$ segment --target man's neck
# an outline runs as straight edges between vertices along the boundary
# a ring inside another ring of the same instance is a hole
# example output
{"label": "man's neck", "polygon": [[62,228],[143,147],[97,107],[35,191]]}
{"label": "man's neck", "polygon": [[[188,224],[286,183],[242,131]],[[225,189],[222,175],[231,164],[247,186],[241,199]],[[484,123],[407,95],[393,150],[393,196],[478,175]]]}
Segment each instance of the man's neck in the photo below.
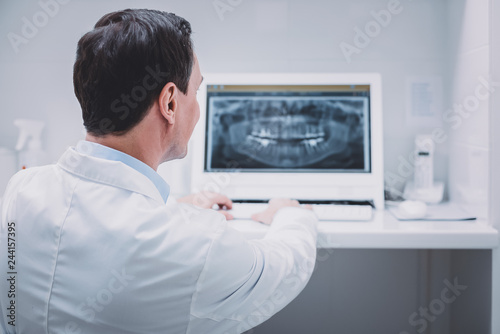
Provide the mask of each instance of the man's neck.
{"label": "man's neck", "polygon": [[97,136],[87,133],[86,138],[87,141],[94,142],[103,145],[127,154],[143,162],[152,168],[156,171],[160,163],[159,159],[158,157],[162,154],[156,152],[155,148],[151,145],[143,145],[140,138],[133,138],[135,137],[133,133],[128,133],[121,136],[109,135],[101,136]]}

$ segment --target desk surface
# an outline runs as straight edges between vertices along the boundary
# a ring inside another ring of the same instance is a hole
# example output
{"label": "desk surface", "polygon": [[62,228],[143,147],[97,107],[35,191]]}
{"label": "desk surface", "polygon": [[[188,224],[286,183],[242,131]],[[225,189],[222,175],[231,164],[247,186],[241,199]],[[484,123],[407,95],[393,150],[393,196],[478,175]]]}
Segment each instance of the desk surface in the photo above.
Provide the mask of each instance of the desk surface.
{"label": "desk surface", "polygon": [[[373,221],[367,222],[319,222],[318,248],[368,248],[399,249],[403,248],[410,249],[492,249],[499,246],[499,238],[498,231],[483,220],[469,221],[399,221],[387,211],[376,211]],[[243,232],[250,238],[260,238],[264,236],[268,228],[266,225],[248,220],[234,220],[229,223],[236,229]]]}

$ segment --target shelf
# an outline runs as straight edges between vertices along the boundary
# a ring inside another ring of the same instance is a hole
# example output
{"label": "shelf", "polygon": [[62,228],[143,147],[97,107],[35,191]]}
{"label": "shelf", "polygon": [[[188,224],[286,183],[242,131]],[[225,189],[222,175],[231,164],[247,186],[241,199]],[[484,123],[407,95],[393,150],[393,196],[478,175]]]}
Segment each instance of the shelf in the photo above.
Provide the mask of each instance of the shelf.
{"label": "shelf", "polygon": [[[498,231],[483,220],[467,221],[399,221],[386,211],[377,211],[372,222],[319,222],[318,248],[357,248],[400,249],[490,249],[497,248],[499,244],[499,238]],[[263,237],[268,229],[266,225],[248,220],[234,220],[229,223],[234,228],[246,234],[249,239]]]}

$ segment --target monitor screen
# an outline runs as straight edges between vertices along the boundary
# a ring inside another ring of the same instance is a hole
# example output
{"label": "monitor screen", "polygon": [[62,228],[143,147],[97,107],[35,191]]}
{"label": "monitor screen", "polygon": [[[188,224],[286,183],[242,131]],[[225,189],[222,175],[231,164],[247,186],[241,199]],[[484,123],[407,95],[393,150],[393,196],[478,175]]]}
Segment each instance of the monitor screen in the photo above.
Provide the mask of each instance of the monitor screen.
{"label": "monitor screen", "polygon": [[239,172],[271,172],[316,173],[320,172],[337,173],[371,173],[370,150],[370,85],[207,85],[207,92],[205,158],[204,171],[209,172],[225,172],[237,170]]}

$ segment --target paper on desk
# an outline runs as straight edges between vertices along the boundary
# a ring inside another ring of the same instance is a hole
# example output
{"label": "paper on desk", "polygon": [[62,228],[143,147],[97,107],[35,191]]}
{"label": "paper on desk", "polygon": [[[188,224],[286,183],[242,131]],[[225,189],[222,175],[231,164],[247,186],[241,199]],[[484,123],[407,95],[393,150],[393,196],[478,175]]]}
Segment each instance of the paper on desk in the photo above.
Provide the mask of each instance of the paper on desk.
{"label": "paper on desk", "polygon": [[397,206],[388,208],[388,211],[395,216],[398,220],[403,221],[414,221],[418,220],[427,221],[457,221],[472,220],[476,220],[477,217],[469,214],[463,209],[458,205],[454,203],[444,203],[446,204],[430,205],[427,206],[427,213],[424,218],[416,219],[409,219],[404,217],[399,211]]}

